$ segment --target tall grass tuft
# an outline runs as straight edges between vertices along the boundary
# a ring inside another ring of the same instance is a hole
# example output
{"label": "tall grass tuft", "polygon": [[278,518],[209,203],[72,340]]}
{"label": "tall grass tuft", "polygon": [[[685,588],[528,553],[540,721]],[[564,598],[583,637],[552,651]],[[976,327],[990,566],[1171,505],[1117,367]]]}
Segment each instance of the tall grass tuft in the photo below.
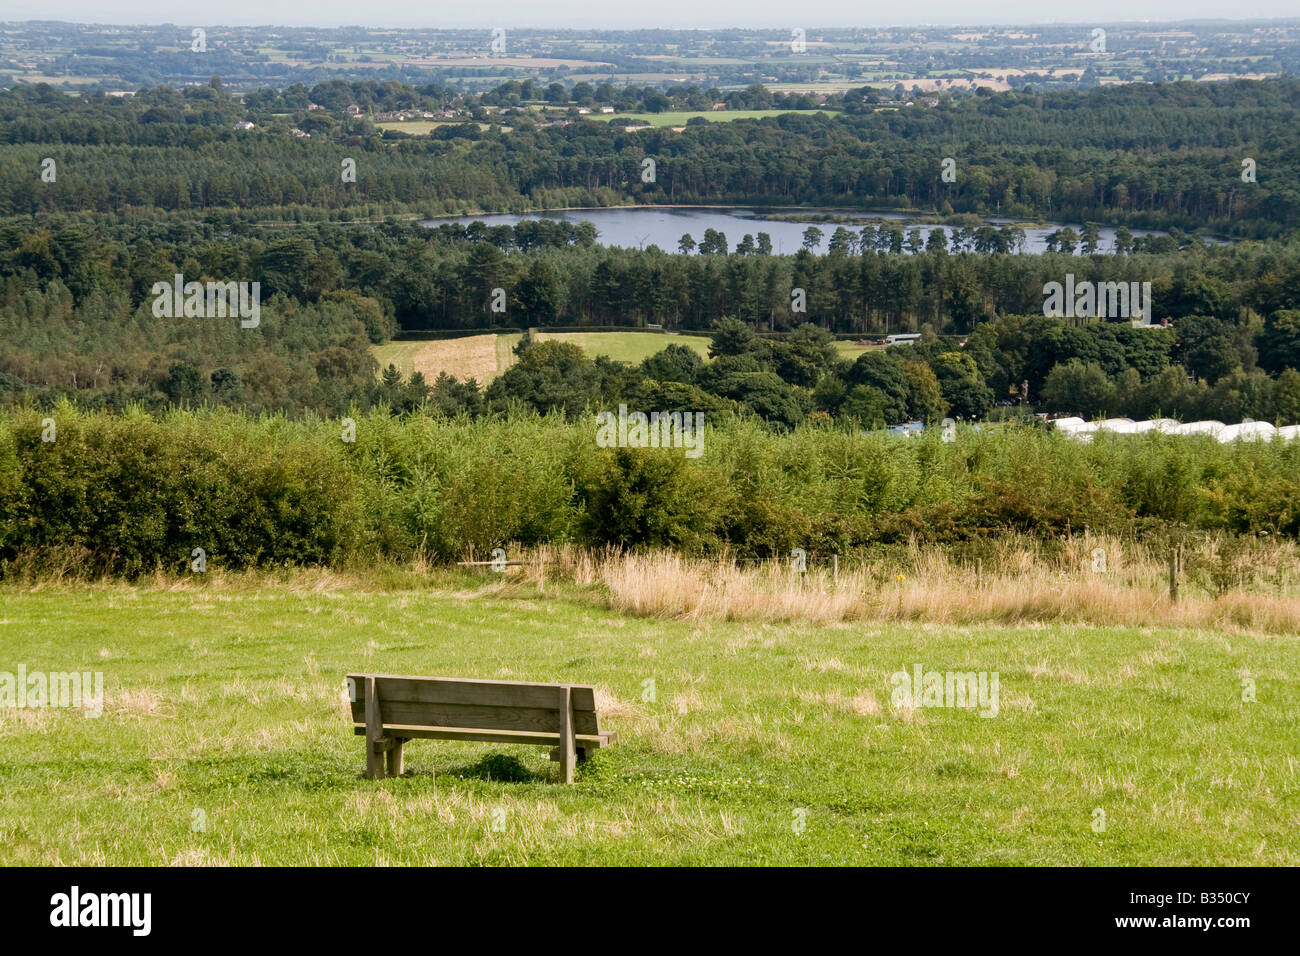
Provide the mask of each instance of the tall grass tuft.
{"label": "tall grass tuft", "polygon": [[[1143,546],[1090,537],[1070,540],[1056,559],[1046,557],[1029,542],[1007,542],[978,565],[957,561],[945,550],[914,545],[900,558],[861,561],[842,566],[837,575],[823,567],[800,574],[775,561],[742,568],[729,559],[693,560],[671,552],[606,554],[581,567],[584,581],[597,580],[607,590],[609,606],[630,614],[692,620],[804,621],[820,624],[859,621],[910,621],[957,625],[983,623],[1091,624],[1099,626],[1215,628],[1279,634],[1300,634],[1300,600],[1294,573],[1298,562],[1294,546],[1277,547],[1249,589],[1217,590],[1206,577],[1180,575],[1180,600],[1170,600],[1167,562]],[[1102,572],[1092,570],[1092,553],[1102,542],[1114,561]],[[1207,541],[1190,558],[1212,554],[1219,542]],[[1276,584],[1289,568],[1286,587]]]}

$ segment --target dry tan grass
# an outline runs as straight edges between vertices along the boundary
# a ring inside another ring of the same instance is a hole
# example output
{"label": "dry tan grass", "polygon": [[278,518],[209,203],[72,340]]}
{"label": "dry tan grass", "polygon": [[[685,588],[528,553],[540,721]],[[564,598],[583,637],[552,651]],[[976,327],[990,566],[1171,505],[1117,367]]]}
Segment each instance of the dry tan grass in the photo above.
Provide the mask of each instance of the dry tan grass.
{"label": "dry tan grass", "polygon": [[432,383],[442,371],[459,379],[473,378],[482,385],[494,379],[498,373],[497,335],[486,334],[432,341],[413,356],[411,362],[413,370],[423,373],[426,381]]}
{"label": "dry tan grass", "polygon": [[607,557],[599,571],[599,581],[609,589],[611,606],[625,613],[694,619],[703,618],[731,619],[837,621],[851,617],[857,597],[847,589],[836,590],[819,587],[805,577],[770,569],[756,572],[740,570],[728,562],[709,563],[689,560],[671,552],[651,555],[628,555]]}
{"label": "dry tan grass", "polygon": [[170,715],[161,694],[151,687],[124,687],[106,692],[104,705],[105,711],[119,717],[130,719],[164,716]]}
{"label": "dry tan grass", "polygon": [[0,708],[0,739],[10,736],[25,736],[47,732],[55,721],[55,708],[33,708],[5,706]]}
{"label": "dry tan grass", "polygon": [[[798,574],[779,561],[741,567],[728,555],[701,560],[666,551],[635,553],[550,544],[529,550],[512,543],[509,550],[523,561],[502,574],[456,569],[418,554],[403,564],[379,562],[368,567],[280,569],[156,576],[131,583],[109,578],[75,580],[55,572],[14,583],[25,592],[90,586],[105,593],[108,602],[135,601],[143,591],[204,592],[202,607],[251,599],[278,599],[283,593],[321,596],[320,613],[336,613],[335,603],[356,592],[398,595],[428,590],[463,600],[502,599],[530,602],[557,596],[597,601],[628,615],[691,621],[706,630],[711,621],[802,622],[823,625],[907,621],[929,626],[1072,624],[1158,628],[1168,627],[1275,634],[1300,634],[1300,546],[1287,540],[1245,548],[1227,538],[1207,538],[1183,551],[1185,566],[1203,571],[1181,575],[1180,601],[1169,601],[1167,550],[1086,532],[1055,543],[1048,558],[1039,542],[1012,536],[987,543],[980,558],[957,559],[950,550],[912,545],[901,553],[843,560],[836,578],[823,561]],[[727,642],[730,654],[759,640],[769,647],[775,636],[744,634]],[[835,671],[842,662],[832,659],[802,662],[810,670]],[[1104,570],[1095,570],[1097,549],[1105,552]],[[382,645],[372,640],[365,650],[371,655]],[[141,701],[125,710],[142,715]]]}
{"label": "dry tan grass", "polygon": [[[1113,541],[1084,537],[1066,543],[1061,559],[1050,563],[1023,547],[1008,546],[1002,553],[993,552],[978,571],[938,550],[911,549],[904,572],[896,564],[870,563],[842,569],[836,582],[824,572],[797,574],[775,563],[742,569],[729,560],[694,561],[671,553],[604,555],[573,558],[574,580],[600,584],[607,589],[610,606],[625,613],[688,620],[728,619],[773,622],[801,621],[822,624],[851,621],[913,621],[949,625],[985,623],[1073,623],[1106,626],[1198,628],[1283,634],[1300,634],[1300,599],[1288,594],[1230,591],[1219,595],[1183,593],[1176,604],[1169,600],[1166,567],[1151,555]],[[1093,572],[1092,552],[1102,546],[1107,554],[1106,571]],[[830,661],[806,665],[834,669]]]}

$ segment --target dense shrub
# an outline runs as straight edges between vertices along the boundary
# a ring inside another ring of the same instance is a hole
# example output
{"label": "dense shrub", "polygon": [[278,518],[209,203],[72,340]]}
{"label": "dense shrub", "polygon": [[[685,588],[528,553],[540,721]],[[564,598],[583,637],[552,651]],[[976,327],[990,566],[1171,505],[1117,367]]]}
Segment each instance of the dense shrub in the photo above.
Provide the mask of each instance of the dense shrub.
{"label": "dense shrub", "polygon": [[254,419],[223,413],[176,413],[159,420],[140,413],[117,415],[80,413],[65,405],[49,416],[18,414],[0,420],[0,504],[0,558],[8,561],[20,555],[84,551],[93,569],[129,574],[160,568],[179,571],[188,566],[194,548],[202,548],[210,560],[232,568],[277,563],[326,563],[343,557],[352,549],[357,531],[356,476],[331,445],[276,427],[276,419]]}
{"label": "dense shrub", "polygon": [[63,407],[47,415],[21,410],[0,417],[0,562],[78,559],[87,569],[126,574],[185,569],[196,546],[217,566],[374,561],[424,552],[440,559],[481,556],[498,546],[569,542],[587,546],[668,546],[695,553],[726,551],[745,557],[785,556],[795,546],[820,555],[916,539],[952,544],[1016,531],[1050,539],[1072,532],[1151,535],[1167,528],[1300,537],[1300,443],[1221,444],[1193,437],[1098,435],[1086,445],[1034,425],[962,430],[947,444],[933,431],[909,439],[828,424],[775,433],[752,421],[730,419],[705,430],[701,457],[687,459],[681,449],[597,448],[594,419],[521,413],[495,418],[450,420],[431,413],[358,415],[352,428],[336,421],[257,417],[214,411],[180,411],[156,418],[137,410],[118,415]]}
{"label": "dense shrub", "polygon": [[445,558],[482,554],[499,545],[515,541],[527,545],[569,538],[572,519],[572,485],[566,466],[566,445],[574,432],[557,420],[525,415],[510,420],[444,421],[421,414],[398,420],[374,414],[360,420],[348,457],[362,482],[368,533],[381,552],[420,550]]}
{"label": "dense shrub", "polygon": [[582,516],[579,530],[583,539],[590,543],[608,543],[623,547],[673,547],[692,552],[701,550],[717,526],[717,487],[705,481],[701,470],[693,469],[685,458],[669,449],[604,448],[594,461],[584,462],[577,488]]}

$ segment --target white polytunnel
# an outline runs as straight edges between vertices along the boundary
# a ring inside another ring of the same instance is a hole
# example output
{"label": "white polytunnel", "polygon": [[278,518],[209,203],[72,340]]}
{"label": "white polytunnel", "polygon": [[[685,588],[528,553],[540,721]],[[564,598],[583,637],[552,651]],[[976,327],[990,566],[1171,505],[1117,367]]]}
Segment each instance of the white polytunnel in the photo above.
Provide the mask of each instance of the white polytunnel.
{"label": "white polytunnel", "polygon": [[1267,422],[1248,420],[1232,425],[1212,420],[1181,423],[1167,418],[1139,421],[1123,418],[1114,418],[1088,422],[1078,417],[1065,417],[1051,421],[1053,426],[1065,435],[1083,441],[1090,441],[1094,433],[1101,431],[1117,434],[1142,434],[1153,431],[1177,435],[1208,435],[1224,443],[1239,441],[1269,441],[1276,438],[1286,442],[1300,437],[1300,425],[1289,425],[1279,428]]}
{"label": "white polytunnel", "polygon": [[1097,423],[1097,430],[1123,434],[1132,434],[1138,431],[1137,423],[1130,419],[1126,418],[1111,418]]}
{"label": "white polytunnel", "polygon": [[1180,435],[1206,435],[1215,436],[1226,427],[1224,423],[1214,420],[1209,421],[1200,421],[1181,424],[1174,428],[1172,433]]}
{"label": "white polytunnel", "polygon": [[1144,433],[1150,431],[1157,431],[1163,433],[1167,433],[1171,432],[1178,427],[1179,423],[1172,419],[1163,418],[1158,419],[1135,422],[1135,432],[1140,433]]}
{"label": "white polytunnel", "polygon": [[1053,424],[1058,431],[1067,432],[1075,430],[1079,427],[1085,425],[1085,420],[1079,417],[1065,417],[1054,420]]}
{"label": "white polytunnel", "polygon": [[1227,426],[1216,435],[1217,440],[1224,443],[1241,440],[1242,441],[1272,440],[1277,431],[1276,427],[1267,422],[1247,421],[1239,424]]}

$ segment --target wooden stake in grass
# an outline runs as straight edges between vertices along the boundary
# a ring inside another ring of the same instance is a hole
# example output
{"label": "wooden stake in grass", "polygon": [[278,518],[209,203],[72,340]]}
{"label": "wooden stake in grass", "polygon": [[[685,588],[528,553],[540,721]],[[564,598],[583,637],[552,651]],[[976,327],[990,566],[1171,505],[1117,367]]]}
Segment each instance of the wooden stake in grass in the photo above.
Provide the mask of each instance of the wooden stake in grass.
{"label": "wooden stake in grass", "polygon": [[1179,573],[1181,569],[1181,548],[1176,547],[1170,550],[1168,570],[1169,584],[1169,594],[1171,602],[1177,602],[1179,589]]}

